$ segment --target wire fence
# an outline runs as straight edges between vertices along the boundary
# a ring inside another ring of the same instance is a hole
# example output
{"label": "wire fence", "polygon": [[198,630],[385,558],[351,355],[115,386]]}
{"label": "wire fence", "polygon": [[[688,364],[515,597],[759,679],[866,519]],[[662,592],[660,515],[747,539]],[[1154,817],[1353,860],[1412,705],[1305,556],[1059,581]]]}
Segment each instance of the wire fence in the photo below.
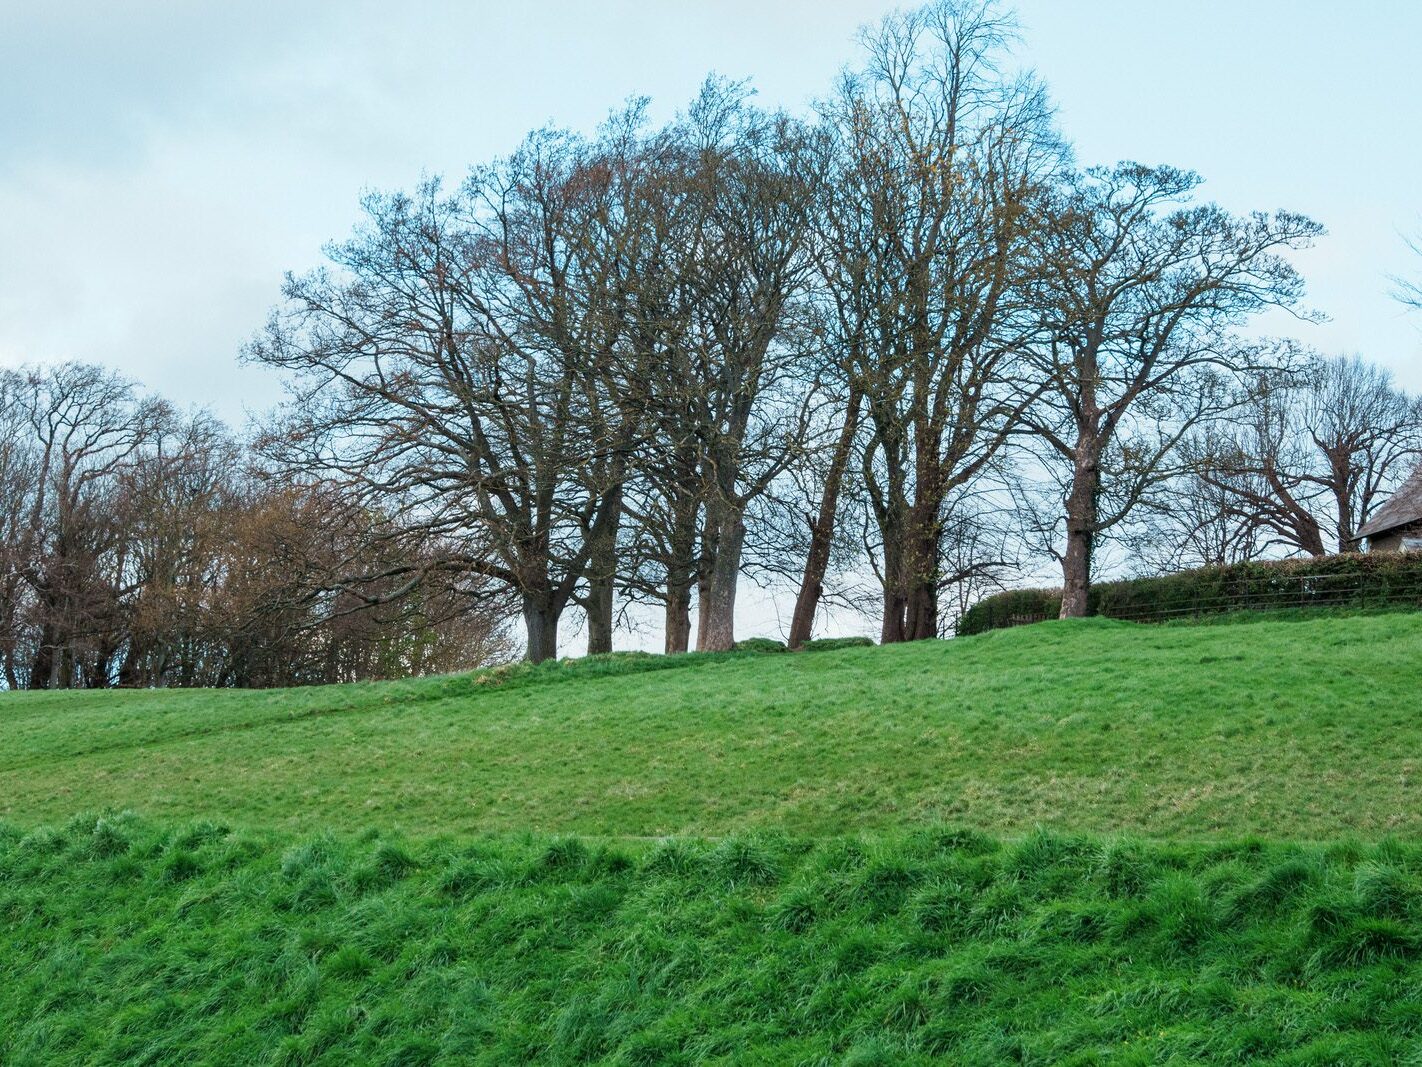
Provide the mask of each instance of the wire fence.
{"label": "wire fence", "polygon": [[1337,609],[1375,610],[1398,608],[1422,608],[1422,587],[1410,585],[1399,588],[1360,581],[1357,575],[1333,573],[1272,575],[1266,586],[1219,592],[1197,592],[1185,603],[1134,607],[1105,605],[1102,614],[1129,621],[1149,622],[1245,611],[1267,611]]}

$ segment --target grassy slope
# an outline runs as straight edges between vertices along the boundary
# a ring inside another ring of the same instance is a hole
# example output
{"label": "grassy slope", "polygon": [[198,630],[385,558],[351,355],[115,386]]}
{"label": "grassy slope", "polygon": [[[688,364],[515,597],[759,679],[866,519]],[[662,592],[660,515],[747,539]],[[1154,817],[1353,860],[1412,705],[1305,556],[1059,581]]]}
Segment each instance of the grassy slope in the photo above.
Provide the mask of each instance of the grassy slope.
{"label": "grassy slope", "polygon": [[981,835],[928,828],[858,840],[733,836],[717,842],[583,844],[577,840],[503,836],[443,843],[326,836],[296,841],[200,823],[165,827],[125,817],[74,819],[62,830],[0,829],[0,1059],[14,1065],[69,1063],[576,1063],[1126,1063],[1264,1062],[1322,1064],[1415,1063],[1422,1046],[1422,846],[1393,844],[1328,846],[1135,844],[1033,834],[1007,845]]}
{"label": "grassy slope", "polygon": [[272,692],[145,692],[0,695],[0,818],[27,826],[86,810],[134,808],[154,817],[217,817],[236,824],[292,831],[398,829],[413,833],[535,831],[634,837],[692,833],[713,836],[760,826],[821,836],[945,820],[1014,835],[1038,825],[1074,833],[1123,831],[1157,837],[1266,836],[1301,839],[1422,832],[1422,615],[1388,615],[1209,627],[1145,627],[1095,620],[998,632],[960,641],[793,656],[656,657],[546,667],[492,679],[467,676],[397,683]]}

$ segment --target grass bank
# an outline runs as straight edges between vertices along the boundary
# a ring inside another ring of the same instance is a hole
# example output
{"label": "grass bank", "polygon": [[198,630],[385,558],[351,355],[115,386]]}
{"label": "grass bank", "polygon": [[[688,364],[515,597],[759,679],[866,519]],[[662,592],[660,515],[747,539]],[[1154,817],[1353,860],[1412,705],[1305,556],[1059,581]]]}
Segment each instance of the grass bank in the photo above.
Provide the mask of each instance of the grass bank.
{"label": "grass bank", "polygon": [[1304,847],[1254,842],[1180,845],[1036,833],[1011,841],[939,826],[866,838],[800,839],[771,835],[621,844],[532,836],[437,841],[378,836],[251,834],[208,822],[161,824],[123,816],[76,818],[61,828],[0,829],[0,1062],[21,1065],[67,1062],[342,1063],[854,1063],[1393,1063],[1422,1052],[1422,846],[1392,842]]}

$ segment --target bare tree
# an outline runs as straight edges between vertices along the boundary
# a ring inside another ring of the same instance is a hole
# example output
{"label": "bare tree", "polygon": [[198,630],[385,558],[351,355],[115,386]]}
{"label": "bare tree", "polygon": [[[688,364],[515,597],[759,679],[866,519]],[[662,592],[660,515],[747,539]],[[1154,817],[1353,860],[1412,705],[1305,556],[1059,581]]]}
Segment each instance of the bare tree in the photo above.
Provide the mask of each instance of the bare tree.
{"label": "bare tree", "polygon": [[27,401],[29,390],[24,376],[10,371],[0,372],[0,657],[6,689],[19,689],[26,682],[33,653],[29,646],[34,592],[26,578],[30,571],[32,545],[30,511],[38,491],[40,459],[31,436]]}
{"label": "bare tree", "polygon": [[587,575],[592,554],[619,513],[617,462],[628,444],[606,417],[597,358],[613,348],[618,321],[605,307],[602,264],[587,254],[609,174],[588,145],[568,134],[536,132],[510,159],[475,171],[459,192],[449,197],[431,180],[411,195],[369,196],[366,225],[354,238],[329,250],[340,276],[325,272],[287,280],[287,306],[250,350],[251,357],[292,372],[293,396],[286,425],[267,440],[285,462],[360,493],[402,529],[417,526],[453,550],[443,564],[501,582],[521,597],[530,660],[555,656],[558,621]]}
{"label": "bare tree", "polygon": [[814,189],[803,126],[783,116],[754,109],[745,85],[711,77],[685,114],[664,133],[655,240],[645,245],[652,257],[639,266],[633,291],[633,342],[647,435],[638,458],[631,511],[637,521],[629,549],[629,579],[638,595],[664,603],[667,652],[687,650],[693,590],[698,611],[697,649],[715,651],[733,647],[735,597],[746,561],[747,513],[803,451],[808,422],[809,350],[802,289],[809,272],[807,241]]}
{"label": "bare tree", "polygon": [[1396,388],[1386,371],[1355,357],[1313,358],[1296,374],[1262,379],[1249,404],[1227,425],[1214,428],[1195,446],[1194,476],[1217,495],[1238,528],[1265,532],[1269,544],[1319,557],[1329,551],[1352,551],[1356,546],[1355,533],[1385,496],[1411,469],[1422,448],[1422,404]]}
{"label": "bare tree", "polygon": [[[999,68],[1015,28],[995,3],[943,1],[890,17],[864,38],[868,61],[861,72],[846,77],[825,112],[833,131],[832,171],[820,263],[852,400],[862,400],[866,432],[858,467],[879,529],[883,591],[882,639],[886,642],[938,636],[938,594],[945,582],[942,553],[947,501],[990,463],[1006,443],[1023,405],[1019,356],[1027,323],[1020,300],[1036,200],[1062,156],[1041,88],[1029,78],[1007,78]],[[816,567],[809,567],[802,592],[803,615],[809,615]]]}
{"label": "bare tree", "polygon": [[694,276],[694,342],[689,376],[702,414],[704,506],[698,591],[698,650],[722,651],[734,646],[734,611],[746,531],[745,510],[795,458],[805,427],[802,360],[809,343],[795,334],[795,303],[808,272],[807,243],[812,194],[801,167],[804,139],[800,126],[783,115],[764,114],[748,106],[744,88],[711,79],[688,114],[687,131],[698,161],[693,180],[707,207],[703,224],[707,230]]}
{"label": "bare tree", "polygon": [[1173,475],[1181,441],[1193,430],[1239,404],[1237,383],[1274,367],[1275,347],[1239,343],[1233,329],[1266,306],[1293,307],[1301,297],[1302,281],[1280,252],[1302,246],[1321,231],[1314,222],[1290,212],[1237,218],[1214,206],[1188,203],[1200,178],[1172,168],[1125,163],[1079,174],[1063,187],[1041,238],[1039,300],[1042,334],[1030,351],[1045,391],[1033,410],[1032,427],[1046,447],[1042,460],[1058,478],[1065,547],[1059,554],[1064,578],[1062,617],[1085,615],[1094,551],[1101,536],[1128,517],[1147,492]]}
{"label": "bare tree", "polygon": [[33,688],[95,687],[109,684],[113,660],[121,638],[123,604],[131,592],[122,557],[123,542],[117,483],[151,430],[153,407],[138,400],[133,383],[93,365],[69,363],[45,370],[31,369],[11,377],[11,396],[29,444],[31,469],[27,495],[18,515],[11,558],[12,573],[27,587],[33,633],[24,683]]}

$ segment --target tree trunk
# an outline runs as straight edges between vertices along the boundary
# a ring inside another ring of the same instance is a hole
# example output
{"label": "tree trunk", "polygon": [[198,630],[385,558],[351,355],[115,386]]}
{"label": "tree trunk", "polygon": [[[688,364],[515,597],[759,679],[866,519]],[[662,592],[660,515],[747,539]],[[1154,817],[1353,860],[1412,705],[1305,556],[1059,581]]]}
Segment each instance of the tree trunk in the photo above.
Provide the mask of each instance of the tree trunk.
{"label": "tree trunk", "polygon": [[664,651],[668,654],[686,653],[689,648],[691,625],[690,619],[691,581],[689,577],[683,581],[668,583],[666,597],[664,630],[665,634]]}
{"label": "tree trunk", "polygon": [[553,597],[548,593],[532,594],[525,593],[523,599],[523,614],[527,636],[525,659],[534,664],[557,657],[557,632],[560,612],[553,602]]}
{"label": "tree trunk", "polygon": [[897,643],[906,640],[906,622],[907,598],[898,591],[895,583],[891,583],[884,589],[884,604],[880,638],[881,644]]}
{"label": "tree trunk", "polygon": [[811,538],[804,571],[790,627],[788,647],[793,650],[802,647],[811,637],[817,608],[823,592],[823,580],[827,570],[836,522],[838,501],[857,426],[860,402],[857,390],[851,388],[846,411],[846,418],[836,445],[827,474],[818,514],[811,528]]}
{"label": "tree trunk", "polygon": [[697,582],[698,570],[697,548],[698,536],[699,501],[693,488],[669,497],[671,525],[667,538],[668,556],[666,563],[665,594],[664,649],[667,654],[686,653],[690,645],[691,623],[690,619],[691,593]]}
{"label": "tree trunk", "polygon": [[916,507],[900,528],[907,531],[897,546],[885,545],[884,586],[884,613],[881,628],[881,643],[891,643],[934,638],[938,637],[937,568],[939,528],[936,518],[921,519],[919,513],[933,514],[932,510]]}
{"label": "tree trunk", "polygon": [[884,531],[884,559],[882,576],[883,588],[883,608],[880,640],[882,644],[898,643],[906,640],[906,621],[907,599],[905,591],[903,551],[902,541],[881,523],[881,527]]}
{"label": "tree trunk", "polygon": [[590,537],[591,542],[586,577],[588,588],[584,604],[588,627],[588,655],[611,653],[613,645],[614,610],[618,539],[623,512],[622,468],[620,463],[614,468],[615,484],[605,495]]}
{"label": "tree trunk", "polygon": [[745,530],[743,516],[738,506],[720,505],[716,528],[714,560],[702,584],[697,641],[697,651],[730,651],[734,646],[734,611]]}
{"label": "tree trunk", "polygon": [[906,594],[904,629],[904,640],[934,639],[938,637],[938,591],[941,526],[939,515],[942,505],[936,472],[927,458],[919,462],[920,482],[917,490],[918,496],[908,526],[910,538],[907,548],[903,588]]}
{"label": "tree trunk", "polygon": [[589,577],[589,585],[585,605],[588,629],[587,655],[593,655],[609,653],[613,650],[614,582],[611,574]]}
{"label": "tree trunk", "polygon": [[54,648],[54,636],[51,626],[47,623],[42,626],[29,669],[28,688],[32,690],[41,690],[49,687],[53,670]]}
{"label": "tree trunk", "polygon": [[1100,472],[1098,451],[1093,442],[1078,440],[1072,483],[1066,506],[1067,541],[1062,561],[1063,575],[1063,593],[1059,617],[1064,619],[1086,617],[1088,610],[1091,568],[1096,533]]}
{"label": "tree trunk", "polygon": [[938,637],[938,601],[936,583],[930,579],[918,579],[912,587],[907,601],[905,613],[905,640],[934,639]]}
{"label": "tree trunk", "polygon": [[1359,552],[1359,543],[1354,533],[1356,526],[1354,519],[1352,502],[1345,491],[1335,491],[1335,497],[1337,513],[1338,553]]}

